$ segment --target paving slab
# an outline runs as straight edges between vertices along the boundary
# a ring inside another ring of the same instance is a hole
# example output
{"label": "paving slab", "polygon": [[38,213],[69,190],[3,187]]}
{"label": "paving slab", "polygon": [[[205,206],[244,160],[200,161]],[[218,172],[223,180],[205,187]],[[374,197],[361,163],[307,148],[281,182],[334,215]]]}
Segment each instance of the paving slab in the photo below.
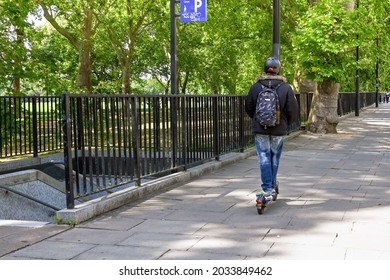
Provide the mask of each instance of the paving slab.
{"label": "paving slab", "polygon": [[0,226],[0,258],[24,248],[28,247],[36,243],[61,233],[69,230],[69,226],[59,225],[54,225],[50,224],[44,225],[40,223],[30,222],[12,223],[15,224],[19,224],[16,226]]}

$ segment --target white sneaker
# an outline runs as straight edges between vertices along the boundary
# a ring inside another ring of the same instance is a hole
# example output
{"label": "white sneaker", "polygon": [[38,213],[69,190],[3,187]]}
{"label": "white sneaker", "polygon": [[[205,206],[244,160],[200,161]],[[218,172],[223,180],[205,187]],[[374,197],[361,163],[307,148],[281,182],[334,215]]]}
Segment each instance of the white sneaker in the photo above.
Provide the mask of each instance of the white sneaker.
{"label": "white sneaker", "polygon": [[264,191],[261,187],[256,193],[257,199],[258,201],[262,201],[263,196],[264,197],[266,201],[270,201],[273,200],[273,193],[275,192],[274,190],[270,191]]}

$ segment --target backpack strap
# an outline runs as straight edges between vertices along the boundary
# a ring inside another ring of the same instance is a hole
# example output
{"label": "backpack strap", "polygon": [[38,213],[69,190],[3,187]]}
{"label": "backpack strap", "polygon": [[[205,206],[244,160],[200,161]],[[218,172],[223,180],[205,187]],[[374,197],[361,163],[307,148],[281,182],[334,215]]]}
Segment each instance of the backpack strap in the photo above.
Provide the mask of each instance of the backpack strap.
{"label": "backpack strap", "polygon": [[274,87],[273,87],[276,92],[278,88],[283,84],[285,83],[283,82],[282,82],[278,84]]}

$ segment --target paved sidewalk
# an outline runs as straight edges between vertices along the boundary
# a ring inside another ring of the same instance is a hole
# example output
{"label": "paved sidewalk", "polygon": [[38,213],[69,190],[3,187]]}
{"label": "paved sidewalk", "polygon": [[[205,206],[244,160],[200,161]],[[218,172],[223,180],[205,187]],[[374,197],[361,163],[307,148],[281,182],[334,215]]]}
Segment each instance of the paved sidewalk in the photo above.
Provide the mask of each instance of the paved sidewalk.
{"label": "paved sidewalk", "polygon": [[[16,235],[9,234],[14,227],[0,227],[0,259],[17,260],[27,259],[86,260],[106,259],[111,260],[135,259],[142,260],[183,260],[190,259],[241,260],[246,259],[309,260],[377,260],[390,259],[390,104],[380,104],[379,108],[374,107],[361,111],[359,117],[352,116],[342,119],[338,127],[339,133],[335,135],[317,135],[305,133],[286,141],[280,168],[280,194],[277,201],[266,208],[264,215],[258,215],[255,206],[255,192],[259,182],[259,170],[256,156],[252,156],[191,181],[177,185],[167,191],[131,204],[78,225],[73,230],[66,226],[48,225],[28,230],[30,236],[22,235],[28,229],[22,226]],[[7,244],[13,244],[16,240],[26,247],[14,251],[5,248]]]}

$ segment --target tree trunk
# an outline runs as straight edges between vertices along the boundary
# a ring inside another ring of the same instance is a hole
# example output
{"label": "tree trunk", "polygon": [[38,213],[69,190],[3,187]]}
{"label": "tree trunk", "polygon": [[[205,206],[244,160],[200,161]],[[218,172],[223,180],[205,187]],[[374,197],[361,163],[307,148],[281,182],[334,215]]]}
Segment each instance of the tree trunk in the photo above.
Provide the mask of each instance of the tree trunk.
{"label": "tree trunk", "polygon": [[79,66],[77,80],[79,88],[88,92],[92,92],[93,89],[92,84],[92,68],[91,64],[92,42],[92,29],[93,13],[92,9],[86,7],[84,10],[84,16],[82,30],[82,35],[79,41],[71,32],[70,32],[61,26],[59,24],[53,16],[47,6],[40,4],[44,12],[44,16],[49,23],[63,36],[69,40],[69,41],[79,54]]}
{"label": "tree trunk", "polygon": [[122,94],[131,94],[132,92],[130,84],[131,84],[131,69],[130,62],[131,58],[127,57],[125,58],[124,59],[124,63],[122,66]]}
{"label": "tree trunk", "polygon": [[[309,115],[307,129],[312,132],[317,133],[337,133],[337,125],[339,121],[338,108],[339,95],[339,91],[340,85],[336,82],[329,80],[325,80],[321,83],[318,83],[313,98]],[[349,0],[344,3],[345,8],[350,11],[354,10],[355,4],[355,0]],[[318,1],[316,0],[312,0],[309,2],[313,5],[316,5]]]}
{"label": "tree trunk", "polygon": [[316,133],[338,133],[336,128],[339,121],[339,118],[337,110],[338,102],[339,88],[339,84],[335,82],[329,80],[325,80],[324,82],[318,84],[317,88],[314,92],[311,108],[308,121],[308,131]]}
{"label": "tree trunk", "polygon": [[353,11],[355,7],[355,0],[349,0],[348,2],[347,0],[344,4],[344,7],[348,10]]}
{"label": "tree trunk", "polygon": [[186,90],[189,78],[189,74],[188,70],[185,74],[185,75],[182,87],[181,88],[181,94],[183,94],[183,96],[186,92]]}
{"label": "tree trunk", "polygon": [[92,76],[91,62],[92,42],[91,38],[92,36],[92,25],[93,11],[87,8],[85,10],[85,16],[82,29],[83,35],[80,42],[79,55],[79,61],[78,82],[78,86],[80,89],[84,89],[88,91],[88,92],[92,92],[93,88],[91,75]]}
{"label": "tree trunk", "polygon": [[21,28],[16,28],[15,32],[17,37],[16,41],[17,47],[15,53],[13,57],[14,65],[13,69],[14,71],[13,75],[14,77],[12,84],[13,95],[18,96],[20,96],[21,92],[21,80],[23,69],[24,68],[22,63],[23,59],[23,55],[21,54],[20,50],[25,49],[24,44],[23,38],[24,36],[24,30]]}

